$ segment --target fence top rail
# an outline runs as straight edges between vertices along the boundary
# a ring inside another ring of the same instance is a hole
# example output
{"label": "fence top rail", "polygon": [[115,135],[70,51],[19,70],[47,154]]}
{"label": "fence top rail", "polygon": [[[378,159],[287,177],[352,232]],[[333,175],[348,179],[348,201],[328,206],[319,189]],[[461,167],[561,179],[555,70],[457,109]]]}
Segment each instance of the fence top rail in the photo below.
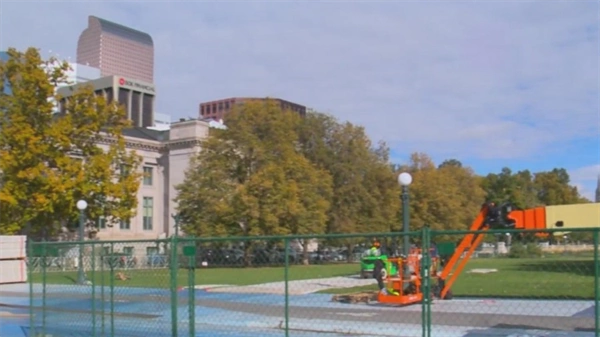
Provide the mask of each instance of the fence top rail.
{"label": "fence top rail", "polygon": [[[218,237],[173,237],[162,239],[124,240],[104,240],[82,241],[52,241],[32,242],[33,245],[60,246],[87,245],[92,245],[102,246],[120,244],[126,243],[130,244],[139,243],[145,243],[160,244],[176,242],[233,242],[256,241],[274,241],[297,240],[309,240],[314,239],[318,240],[337,239],[370,238],[395,238],[402,237],[406,235],[412,237],[421,237],[423,229],[417,231],[403,232],[387,232],[330,234],[283,235],[263,236],[240,236]],[[553,233],[600,232],[600,228],[554,228],[550,229],[533,229],[529,230],[515,229],[501,229],[470,231],[471,230],[430,230],[430,236],[451,235],[486,234],[503,234],[546,233]]]}
{"label": "fence top rail", "polygon": [[405,235],[413,237],[420,236],[422,232],[420,229],[419,231],[403,232],[381,232],[359,233],[335,234],[317,234],[295,235],[252,236],[238,236],[216,237],[191,237],[185,236],[160,239],[130,240],[110,240],[76,241],[54,241],[32,242],[35,245],[54,245],[58,246],[75,245],[105,245],[129,243],[152,243],[156,244],[173,242],[175,240],[178,242],[219,242],[234,241],[238,242],[243,241],[273,241],[296,240],[306,240],[315,239],[319,240],[334,239],[371,238],[391,238],[402,237]]}

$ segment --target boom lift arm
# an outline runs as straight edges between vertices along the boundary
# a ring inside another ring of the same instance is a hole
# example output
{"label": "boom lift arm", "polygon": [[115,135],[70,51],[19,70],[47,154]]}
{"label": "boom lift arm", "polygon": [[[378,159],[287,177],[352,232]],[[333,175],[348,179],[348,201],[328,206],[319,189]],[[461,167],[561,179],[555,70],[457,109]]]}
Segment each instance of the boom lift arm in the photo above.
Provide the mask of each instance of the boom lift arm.
{"label": "boom lift arm", "polygon": [[[469,233],[463,238],[452,256],[445,264],[439,276],[438,282],[439,296],[442,299],[450,298],[451,294],[450,290],[452,285],[463,270],[471,256],[483,240],[485,233]],[[518,222],[513,215],[514,212],[511,204],[507,203],[498,206],[493,203],[484,203],[478,215],[470,227],[470,231],[484,231],[489,229],[508,228],[514,228]]]}

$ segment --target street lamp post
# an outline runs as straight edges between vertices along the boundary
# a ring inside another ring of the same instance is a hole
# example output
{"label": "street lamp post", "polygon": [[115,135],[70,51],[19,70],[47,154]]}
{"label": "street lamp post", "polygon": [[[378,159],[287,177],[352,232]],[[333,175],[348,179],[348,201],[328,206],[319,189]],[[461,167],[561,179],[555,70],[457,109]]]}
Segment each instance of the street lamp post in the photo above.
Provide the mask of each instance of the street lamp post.
{"label": "street lamp post", "polygon": [[175,223],[175,237],[178,237],[179,235],[179,226],[180,216],[177,212],[177,214],[172,214],[172,218],[174,219]]}
{"label": "street lamp post", "polygon": [[408,187],[412,182],[412,176],[406,172],[402,172],[398,177],[398,181],[402,188],[401,198],[402,202],[403,224],[403,254],[406,258],[410,253],[409,244],[409,200]]}
{"label": "street lamp post", "polygon": [[85,284],[85,278],[83,266],[83,246],[84,236],[85,216],[84,212],[88,205],[85,200],[79,200],[76,205],[80,212],[79,221],[79,252],[78,275],[78,284]]}

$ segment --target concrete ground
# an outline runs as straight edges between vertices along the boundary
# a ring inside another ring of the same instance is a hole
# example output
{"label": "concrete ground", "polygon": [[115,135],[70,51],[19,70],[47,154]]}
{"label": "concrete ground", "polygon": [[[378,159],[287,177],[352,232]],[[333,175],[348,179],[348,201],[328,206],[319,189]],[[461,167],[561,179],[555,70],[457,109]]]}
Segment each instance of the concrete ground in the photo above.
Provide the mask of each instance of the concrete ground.
{"label": "concrete ground", "polygon": [[[40,326],[45,322],[46,330],[36,329],[37,333],[43,332],[54,337],[90,337],[94,329],[97,336],[111,336],[110,332],[114,328],[114,336],[141,337],[171,336],[171,299],[167,289],[114,288],[114,308],[110,304],[111,290],[94,287],[96,301],[91,300],[92,286],[53,285],[47,286],[44,304],[41,285],[34,286],[36,296],[34,300],[35,316],[29,320],[29,286],[25,285],[0,286],[0,337],[14,337],[29,336],[29,325]],[[593,337],[594,309],[592,301],[550,301],[457,299],[449,301],[436,301],[432,306],[433,337]],[[406,337],[421,336],[421,305],[403,307],[388,307],[376,304],[346,304],[331,302],[331,295],[321,294],[289,295],[289,336],[385,336]],[[284,336],[285,297],[266,286],[267,292],[259,293],[255,286],[243,294],[238,286],[234,292],[225,292],[225,288],[215,286],[195,291],[195,335],[217,337]],[[177,316],[178,336],[189,336],[188,289],[178,291]],[[330,280],[312,280],[302,284],[325,285],[340,285]],[[36,310],[43,304],[47,311]]]}
{"label": "concrete ground", "polygon": [[[295,295],[302,295],[314,293],[324,290],[335,288],[346,288],[371,285],[377,284],[375,279],[361,279],[358,275],[346,277],[337,277],[317,279],[290,281],[288,283],[288,294]],[[233,286],[227,285],[208,287],[203,287],[213,292],[232,293],[253,293],[276,294],[285,295],[285,281],[280,282],[273,282],[261,284],[244,286]]]}

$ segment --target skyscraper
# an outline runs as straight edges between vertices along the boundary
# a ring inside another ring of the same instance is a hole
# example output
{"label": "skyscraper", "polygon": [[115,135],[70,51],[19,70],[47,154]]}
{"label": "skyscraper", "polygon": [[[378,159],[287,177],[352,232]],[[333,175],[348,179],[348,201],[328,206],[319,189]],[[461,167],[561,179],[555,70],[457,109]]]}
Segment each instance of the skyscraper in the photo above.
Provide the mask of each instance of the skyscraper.
{"label": "skyscraper", "polygon": [[93,16],[88,17],[88,26],[79,36],[77,47],[77,63],[101,69],[101,76],[121,76],[149,83],[154,83],[154,47],[152,37],[148,34],[110,21]]}

